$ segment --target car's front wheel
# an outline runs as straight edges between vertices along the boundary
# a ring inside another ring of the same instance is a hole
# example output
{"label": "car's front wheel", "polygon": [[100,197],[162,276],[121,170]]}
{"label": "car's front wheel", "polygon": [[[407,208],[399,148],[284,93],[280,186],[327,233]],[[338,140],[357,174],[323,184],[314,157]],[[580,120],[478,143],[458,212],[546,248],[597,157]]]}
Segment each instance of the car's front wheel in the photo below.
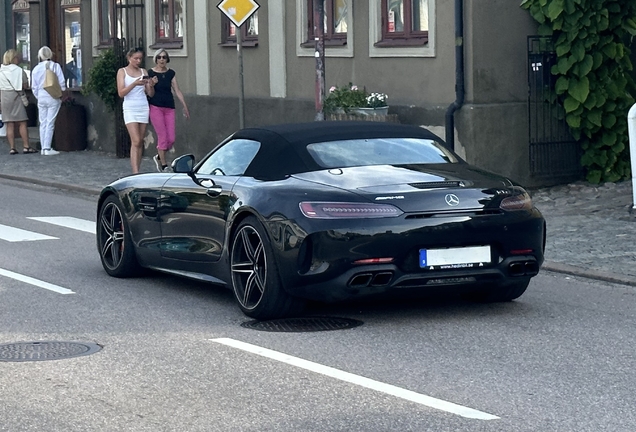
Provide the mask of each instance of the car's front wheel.
{"label": "car's front wheel", "polygon": [[121,205],[116,197],[111,195],[103,203],[98,213],[97,230],[97,244],[102,264],[106,272],[110,275],[116,277],[129,277],[137,275],[140,270],[139,266],[129,230],[127,221],[121,208]]}
{"label": "car's front wheel", "polygon": [[283,289],[271,246],[264,228],[255,217],[251,216],[241,222],[233,235],[230,255],[233,290],[236,299],[243,313],[255,319],[271,319],[284,317],[301,311],[304,304],[302,300],[292,297]]}

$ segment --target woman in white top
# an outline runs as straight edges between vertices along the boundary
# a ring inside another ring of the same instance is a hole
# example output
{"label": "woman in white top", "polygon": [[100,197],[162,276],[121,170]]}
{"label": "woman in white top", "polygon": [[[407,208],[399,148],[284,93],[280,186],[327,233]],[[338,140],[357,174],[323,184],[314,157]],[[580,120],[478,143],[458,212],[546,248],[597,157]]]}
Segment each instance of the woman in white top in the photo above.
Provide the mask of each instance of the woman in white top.
{"label": "woman in white top", "polygon": [[41,155],[57,155],[59,152],[51,148],[55,124],[55,120],[59,112],[61,105],[61,98],[53,98],[46,89],[43,88],[47,69],[54,72],[59,82],[62,91],[66,91],[65,80],[61,66],[57,63],[51,60],[53,54],[51,49],[47,46],[42,46],[38,52],[38,56],[40,63],[36,65],[32,72],[32,90],[34,95],[37,99],[40,125],[39,125],[41,148]]}
{"label": "woman in white top", "polygon": [[147,96],[154,96],[154,85],[157,81],[157,77],[149,78],[147,72],[140,67],[144,57],[144,51],[140,48],[133,48],[127,53],[128,65],[118,70],[117,77],[117,81],[118,95],[124,99],[123,104],[123,110],[124,120],[131,139],[131,147],[130,151],[131,165],[133,174],[138,173],[140,168],[143,150],[143,140],[149,119],[149,107]]}
{"label": "woman in white top", "polygon": [[23,142],[23,153],[37,153],[37,150],[30,148],[29,144],[27,124],[28,116],[25,108],[18,92],[28,88],[28,79],[24,70],[18,66],[20,55],[15,49],[9,49],[4,53],[0,70],[0,103],[3,121],[6,125],[6,135],[10,146],[10,150],[9,154],[14,155],[19,154],[15,147],[15,125],[17,124],[20,136]]}

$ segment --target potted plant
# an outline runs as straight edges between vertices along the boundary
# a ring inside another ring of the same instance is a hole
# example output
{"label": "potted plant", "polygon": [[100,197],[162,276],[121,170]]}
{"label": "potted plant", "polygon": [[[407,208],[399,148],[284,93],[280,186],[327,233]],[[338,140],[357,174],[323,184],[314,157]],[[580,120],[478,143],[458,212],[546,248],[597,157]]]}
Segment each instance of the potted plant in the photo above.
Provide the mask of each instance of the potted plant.
{"label": "potted plant", "polygon": [[67,91],[62,98],[62,104],[56,118],[53,140],[54,148],[59,151],[78,151],[85,150],[87,146],[87,127],[86,112],[84,106],[77,104],[74,97]]}
{"label": "potted plant", "polygon": [[357,86],[350,83],[346,86],[332,86],[329,90],[329,94],[325,100],[324,105],[324,110],[326,114],[337,114],[342,113],[349,114],[372,115],[387,115],[388,111],[387,101],[388,97],[386,94],[377,92],[367,93],[365,89],[361,89]]}

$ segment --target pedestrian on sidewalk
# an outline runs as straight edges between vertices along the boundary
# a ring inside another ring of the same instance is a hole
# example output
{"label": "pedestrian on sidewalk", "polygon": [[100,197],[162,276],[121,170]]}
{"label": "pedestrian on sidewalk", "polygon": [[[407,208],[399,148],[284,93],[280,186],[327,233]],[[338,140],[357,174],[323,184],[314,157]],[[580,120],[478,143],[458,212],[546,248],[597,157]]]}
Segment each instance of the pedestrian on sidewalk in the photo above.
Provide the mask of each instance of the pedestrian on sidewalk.
{"label": "pedestrian on sidewalk", "polygon": [[166,65],[171,61],[168,54],[164,49],[160,49],[155,52],[153,58],[155,65],[149,72],[149,76],[158,78],[155,87],[155,95],[149,98],[150,110],[150,120],[155,130],[157,137],[157,154],[153,158],[159,172],[164,172],[168,169],[166,157],[166,153],[173,147],[175,140],[175,104],[174,95],[176,95],[183,107],[183,113],[186,118],[189,118],[189,111],[182,93],[179,88],[176,77],[176,72]]}
{"label": "pedestrian on sidewalk", "polygon": [[10,147],[9,155],[16,155],[18,152],[15,147],[15,125],[17,124],[20,136],[23,142],[23,153],[27,154],[32,153],[38,153],[37,150],[30,148],[29,144],[27,124],[28,116],[20,93],[28,88],[28,78],[25,72],[18,64],[20,60],[20,56],[17,51],[13,49],[9,49],[4,53],[0,70],[0,112],[2,112],[3,123],[6,123],[6,134]]}
{"label": "pedestrian on sidewalk", "polygon": [[58,155],[59,152],[51,148],[55,125],[55,121],[61,106],[61,97],[52,97],[44,87],[47,69],[52,71],[56,76],[59,82],[60,88],[63,92],[66,91],[65,80],[61,65],[51,60],[53,56],[52,50],[47,46],[42,46],[38,52],[38,58],[41,62],[32,70],[32,87],[33,93],[37,100],[39,116],[39,126],[41,149],[41,155]]}
{"label": "pedestrian on sidewalk", "polygon": [[143,48],[133,48],[127,53],[128,65],[118,70],[117,77],[117,83],[118,95],[123,98],[123,117],[131,139],[130,159],[133,174],[139,173],[143,151],[143,141],[149,118],[149,107],[147,96],[154,97],[154,86],[157,81],[156,77],[150,78],[146,70],[140,67],[143,61],[144,53]]}

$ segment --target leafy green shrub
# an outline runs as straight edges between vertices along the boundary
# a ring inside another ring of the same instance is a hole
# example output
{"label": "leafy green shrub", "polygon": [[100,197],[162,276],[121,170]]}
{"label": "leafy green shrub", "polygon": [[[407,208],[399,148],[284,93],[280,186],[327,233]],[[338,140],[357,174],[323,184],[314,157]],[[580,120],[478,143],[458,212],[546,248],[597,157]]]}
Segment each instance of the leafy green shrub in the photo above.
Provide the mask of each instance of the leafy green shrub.
{"label": "leafy green shrub", "polygon": [[333,86],[329,89],[329,93],[326,99],[325,99],[323,108],[325,113],[333,113],[339,108],[347,112],[352,108],[361,107],[366,107],[367,103],[367,94],[365,90],[359,88],[351,83],[347,86],[341,86],[339,87]]}
{"label": "leafy green shrub", "polygon": [[627,115],[636,94],[636,86],[630,73],[633,69],[629,56],[631,43],[636,32],[636,0],[523,0],[520,7],[527,9],[535,20],[540,23],[539,34],[553,37],[558,62],[551,69],[552,74],[558,76],[555,86],[556,100],[564,109],[566,120],[575,138],[581,143],[584,152],[581,162],[586,169],[588,181],[596,183],[630,178],[630,161],[629,157]]}
{"label": "leafy green shrub", "polygon": [[111,111],[115,110],[118,98],[116,78],[118,67],[118,63],[115,55],[113,49],[106,49],[100,53],[100,56],[94,61],[93,65],[88,74],[88,83],[82,88],[82,93],[86,95],[94,93],[98,96]]}

